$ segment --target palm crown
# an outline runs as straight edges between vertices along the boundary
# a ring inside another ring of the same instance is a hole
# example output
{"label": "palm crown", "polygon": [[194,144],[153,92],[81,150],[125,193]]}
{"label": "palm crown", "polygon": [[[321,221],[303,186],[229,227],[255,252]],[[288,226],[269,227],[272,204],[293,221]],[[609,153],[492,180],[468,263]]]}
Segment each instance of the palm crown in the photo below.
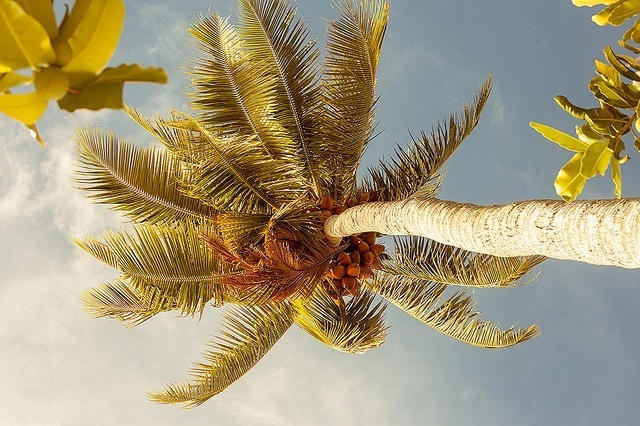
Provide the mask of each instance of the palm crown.
{"label": "palm crown", "polygon": [[129,326],[136,326],[159,312],[174,310],[183,315],[201,315],[206,305],[225,306],[223,327],[204,355],[205,360],[192,368],[192,380],[150,394],[156,402],[197,405],[220,392],[251,368],[294,323],[327,345],[347,353],[360,353],[383,343],[387,330],[384,321],[385,299],[444,334],[477,346],[503,348],[536,336],[538,327],[501,330],[493,323],[480,320],[471,297],[464,290],[445,297],[448,286],[505,287],[516,285],[543,257],[501,258],[458,249],[419,237],[397,239],[391,255],[376,241],[377,233],[350,236],[336,245],[324,238],[323,221],[359,202],[400,200],[409,197],[435,197],[442,181],[439,169],[476,125],[492,85],[489,79],[481,85],[473,102],[428,133],[423,132],[404,149],[397,147],[395,157],[369,169],[367,177],[358,183],[357,174],[361,156],[374,131],[376,69],[388,18],[388,4],[385,0],[341,1],[336,6],[338,18],[327,23],[327,45],[322,68],[318,63],[320,54],[303,23],[295,17],[295,7],[284,0],[241,0],[237,28],[218,15],[195,19],[190,30],[203,57],[191,64],[192,91],[189,95],[196,115],[173,112],[170,119],[146,118],[128,107],[127,113],[162,144],[144,149],[109,133],[87,128],[77,134],[78,165],[75,180],[88,197],[122,212],[134,223],[130,229],[81,238],[76,243],[97,258],[121,271],[121,278],[86,291],[82,296],[86,309],[94,315],[117,318]]}

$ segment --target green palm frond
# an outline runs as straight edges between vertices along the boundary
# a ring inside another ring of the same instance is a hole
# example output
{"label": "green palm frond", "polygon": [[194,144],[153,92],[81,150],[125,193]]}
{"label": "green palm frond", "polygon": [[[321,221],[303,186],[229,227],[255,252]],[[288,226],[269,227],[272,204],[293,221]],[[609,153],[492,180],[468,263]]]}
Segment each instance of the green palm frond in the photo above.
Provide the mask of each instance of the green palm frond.
{"label": "green palm frond", "polygon": [[190,372],[193,380],[169,385],[163,390],[149,394],[151,400],[160,403],[186,403],[186,407],[197,406],[224,390],[248,371],[264,356],[293,323],[294,313],[289,303],[255,307],[234,307],[224,312],[224,320],[222,329],[209,345],[211,349],[207,350],[204,354],[205,361],[194,365]]}
{"label": "green palm frond", "polygon": [[387,327],[383,324],[385,305],[379,302],[374,305],[374,295],[366,290],[358,296],[352,298],[345,304],[341,301],[336,301],[332,299],[322,286],[317,286],[315,291],[311,297],[307,299],[300,298],[293,302],[296,313],[296,324],[316,339],[339,351],[349,353],[363,353],[372,348],[380,346],[385,341]]}
{"label": "green palm frond", "polygon": [[395,151],[395,157],[388,160],[381,160],[377,167],[370,167],[364,182],[362,191],[380,191],[379,201],[396,201],[412,196],[432,197],[438,194],[442,177],[438,172],[446,161],[469,135],[477,124],[492,87],[492,79],[490,75],[479,88],[473,103],[465,105],[462,115],[452,115],[448,121],[443,121],[428,135],[422,131],[419,138],[412,138],[412,142],[406,150],[397,147]]}
{"label": "green palm frond", "polygon": [[147,225],[137,225],[130,231],[108,231],[100,237],[89,236],[75,240],[79,246],[102,261],[120,270],[123,278],[140,294],[150,299],[153,294],[172,300],[172,309],[180,309],[184,315],[191,315],[202,311],[209,301],[218,306],[226,302],[237,300],[235,294],[219,282],[221,275],[228,272],[229,267],[222,265],[199,236],[199,231],[191,227],[162,227]]}
{"label": "green palm frond", "polygon": [[181,183],[189,195],[211,204],[224,212],[233,211],[247,213],[272,213],[282,205],[297,198],[306,192],[306,188],[297,177],[295,171],[284,162],[275,160],[268,156],[257,140],[230,135],[218,137],[193,118],[187,118],[170,124],[193,132],[193,137],[189,144],[177,153],[187,170]]}
{"label": "green palm frond", "polygon": [[309,181],[317,194],[322,192],[322,165],[324,160],[317,152],[316,145],[321,141],[317,127],[318,119],[321,113],[320,90],[317,59],[319,54],[314,41],[307,41],[308,31],[301,19],[296,19],[296,7],[287,0],[239,0],[240,10],[238,25],[238,34],[242,42],[242,48],[250,57],[252,65],[262,70],[263,74],[255,77],[269,79],[267,83],[272,89],[264,93],[273,97],[269,104],[276,106],[272,113],[275,118],[290,140],[288,148],[281,142],[281,152],[286,153],[288,163],[301,168],[305,174],[305,180]]}
{"label": "green palm frond", "polygon": [[366,145],[373,133],[375,124],[375,96],[376,75],[383,39],[387,27],[389,3],[385,0],[366,0],[358,4],[351,0],[343,0],[335,4],[339,17],[327,24],[327,43],[323,85],[323,94],[326,105],[325,125],[327,126],[324,144],[325,155],[333,157],[336,168],[341,171],[334,176],[334,181],[339,193],[349,195],[354,187],[360,159]]}
{"label": "green palm frond", "polygon": [[132,328],[139,325],[158,313],[175,309],[174,301],[170,298],[163,297],[157,292],[148,292],[144,295],[140,294],[125,281],[116,279],[114,282],[102,284],[84,291],[81,295],[84,310],[96,318],[108,317],[122,321],[127,328]]}
{"label": "green palm frond", "polygon": [[171,223],[179,221],[207,222],[217,213],[212,208],[199,201],[184,194],[178,184],[181,171],[178,161],[166,151],[154,147],[140,148],[128,142],[120,140],[116,135],[94,129],[84,128],[78,132],[76,139],[77,163],[74,179],[79,189],[85,192],[89,198],[99,203],[111,205],[114,210],[122,212],[125,216],[136,222]]}
{"label": "green palm frond", "polygon": [[421,237],[411,237],[407,238],[394,238],[395,249],[391,259],[382,262],[382,270],[387,273],[452,285],[480,287],[508,287],[526,284],[520,281],[535,267],[547,258],[541,256],[499,257],[467,251],[456,247],[446,245]]}
{"label": "green palm frond", "polygon": [[424,280],[389,275],[382,272],[377,272],[372,282],[367,284],[369,288],[425,324],[444,334],[472,345],[489,348],[507,347],[531,339],[539,334],[538,326],[534,325],[526,328],[501,330],[495,323],[480,320],[478,312],[474,311],[475,303],[470,296],[463,292],[458,292],[441,303],[441,299],[447,287],[445,284],[435,283]]}

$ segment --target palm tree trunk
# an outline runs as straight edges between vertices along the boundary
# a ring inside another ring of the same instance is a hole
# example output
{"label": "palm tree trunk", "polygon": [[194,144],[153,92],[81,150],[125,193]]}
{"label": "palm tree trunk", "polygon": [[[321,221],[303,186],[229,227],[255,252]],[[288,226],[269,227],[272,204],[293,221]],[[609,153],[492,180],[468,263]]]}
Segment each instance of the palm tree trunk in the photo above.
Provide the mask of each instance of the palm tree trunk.
{"label": "palm tree trunk", "polygon": [[388,235],[418,235],[446,244],[477,252],[506,257],[528,255],[541,255],[552,258],[573,260],[600,265],[612,265],[630,268],[640,268],[640,198],[634,199],[577,201],[570,203],[553,200],[537,200],[518,202],[502,206],[480,206],[436,199],[411,198],[401,201],[368,203],[350,208],[339,215],[329,217],[325,223],[325,236],[334,241],[341,237],[373,231]]}

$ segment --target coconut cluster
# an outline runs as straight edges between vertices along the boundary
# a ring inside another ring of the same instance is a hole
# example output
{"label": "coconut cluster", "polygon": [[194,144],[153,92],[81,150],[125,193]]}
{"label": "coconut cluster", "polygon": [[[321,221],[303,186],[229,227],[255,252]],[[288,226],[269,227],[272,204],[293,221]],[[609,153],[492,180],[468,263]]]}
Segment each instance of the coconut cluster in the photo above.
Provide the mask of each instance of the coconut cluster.
{"label": "coconut cluster", "polygon": [[[362,280],[373,278],[372,269],[379,268],[380,264],[380,256],[385,252],[385,247],[381,244],[376,243],[377,234],[373,232],[350,236],[346,248],[335,257],[326,273],[325,287],[329,294],[335,298],[347,296],[355,296],[359,294]],[[359,200],[354,198],[347,200],[344,205],[334,205],[330,196],[325,196],[319,199],[317,205],[324,218],[343,213],[346,209],[355,205],[377,200],[377,193],[364,193]]]}

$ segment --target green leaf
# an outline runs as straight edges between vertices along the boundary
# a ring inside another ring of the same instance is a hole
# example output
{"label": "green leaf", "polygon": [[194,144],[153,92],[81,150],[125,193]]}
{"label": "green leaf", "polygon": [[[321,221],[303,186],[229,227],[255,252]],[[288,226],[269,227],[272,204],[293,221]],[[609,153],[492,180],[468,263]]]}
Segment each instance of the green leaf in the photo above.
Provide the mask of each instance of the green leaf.
{"label": "green leaf", "polygon": [[52,4],[52,0],[15,0],[24,10],[28,14],[37,20],[47,32],[51,39],[58,37],[58,30],[55,16]]}
{"label": "green leaf", "polygon": [[41,65],[53,62],[55,55],[47,32],[37,20],[26,13],[16,2],[9,0],[0,0],[0,40],[2,40],[2,48],[0,48],[0,72],[6,72],[27,67],[34,69]]}
{"label": "green leaf", "polygon": [[588,148],[588,144],[563,132],[546,125],[534,122],[530,122],[531,127],[547,139],[555,143],[568,150],[576,152],[581,152]]}
{"label": "green leaf", "polygon": [[612,179],[614,184],[615,190],[615,194],[617,198],[621,198],[622,190],[622,179],[620,167],[620,161],[613,156],[611,157]]}
{"label": "green leaf", "polygon": [[115,68],[106,68],[103,72],[87,83],[76,93],[70,92],[57,102],[61,108],[69,111],[73,111],[80,108],[84,108],[92,110],[98,110],[104,108],[119,109],[123,107],[122,95],[124,84],[127,81],[166,83],[167,77],[163,69],[151,67],[143,68],[139,64],[129,65],[123,64]]}
{"label": "green leaf", "polygon": [[7,72],[9,73],[0,74],[0,93],[4,92],[8,89],[15,86],[28,84],[32,81],[32,77],[22,75],[17,73]]}
{"label": "green leaf", "polygon": [[608,167],[612,154],[612,150],[608,148],[608,141],[602,142],[594,142],[584,151],[580,167],[580,174],[587,178],[591,178],[597,174],[603,175]]}
{"label": "green leaf", "polygon": [[71,87],[78,89],[93,78],[107,63],[113,54],[118,43],[123,25],[125,10],[122,0],[77,0],[68,18],[61,26],[61,42],[67,42],[72,52],[72,58],[63,68],[64,72],[68,74]]}
{"label": "green leaf", "polygon": [[574,155],[560,170],[554,183],[556,193],[566,201],[573,201],[582,191],[587,179],[582,175],[580,173],[582,158],[584,153],[581,152]]}
{"label": "green leaf", "polygon": [[45,111],[47,106],[47,101],[39,96],[34,91],[33,93],[19,94],[0,94],[0,112],[27,125],[31,125],[35,123]]}

